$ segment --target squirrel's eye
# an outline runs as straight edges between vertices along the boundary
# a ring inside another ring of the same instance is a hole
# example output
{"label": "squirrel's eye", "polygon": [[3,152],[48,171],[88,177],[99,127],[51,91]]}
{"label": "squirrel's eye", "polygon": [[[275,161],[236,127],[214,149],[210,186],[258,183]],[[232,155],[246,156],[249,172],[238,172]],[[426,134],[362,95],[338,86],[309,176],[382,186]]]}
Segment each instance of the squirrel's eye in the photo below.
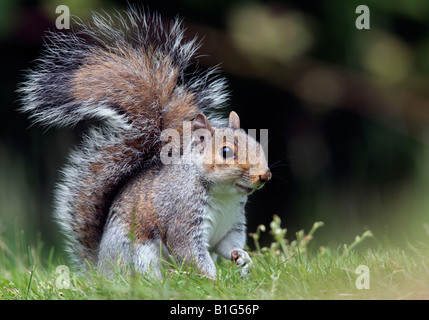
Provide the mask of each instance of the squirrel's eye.
{"label": "squirrel's eye", "polygon": [[220,151],[222,157],[225,158],[229,158],[234,156],[234,152],[233,151],[230,147],[226,146],[224,146]]}

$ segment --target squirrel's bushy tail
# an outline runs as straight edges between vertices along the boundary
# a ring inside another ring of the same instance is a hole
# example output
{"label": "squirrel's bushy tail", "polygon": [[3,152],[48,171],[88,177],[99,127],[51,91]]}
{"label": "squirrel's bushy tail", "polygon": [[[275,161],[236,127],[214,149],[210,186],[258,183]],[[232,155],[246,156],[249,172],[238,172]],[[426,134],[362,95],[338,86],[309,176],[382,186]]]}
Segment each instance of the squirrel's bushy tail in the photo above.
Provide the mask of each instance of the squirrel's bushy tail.
{"label": "squirrel's bushy tail", "polygon": [[79,24],[79,31],[67,33],[49,33],[43,56],[38,60],[35,69],[28,72],[26,79],[19,89],[23,104],[22,111],[28,112],[33,120],[47,126],[72,126],[81,120],[90,119],[98,120],[85,137],[82,145],[71,153],[68,166],[62,171],[62,179],[58,186],[56,197],[57,206],[55,215],[69,239],[69,250],[74,260],[81,265],[85,265],[85,260],[95,264],[98,247],[111,202],[119,187],[132,175],[159,160],[158,154],[161,143],[159,139],[161,131],[168,128],[181,129],[183,120],[190,120],[199,112],[206,113],[209,119],[216,124],[215,111],[226,101],[225,80],[216,76],[213,69],[199,75],[188,75],[187,69],[199,46],[196,40],[185,41],[181,22],[177,19],[166,26],[157,15],[150,16],[135,8],[113,16],[94,14],[91,25]]}

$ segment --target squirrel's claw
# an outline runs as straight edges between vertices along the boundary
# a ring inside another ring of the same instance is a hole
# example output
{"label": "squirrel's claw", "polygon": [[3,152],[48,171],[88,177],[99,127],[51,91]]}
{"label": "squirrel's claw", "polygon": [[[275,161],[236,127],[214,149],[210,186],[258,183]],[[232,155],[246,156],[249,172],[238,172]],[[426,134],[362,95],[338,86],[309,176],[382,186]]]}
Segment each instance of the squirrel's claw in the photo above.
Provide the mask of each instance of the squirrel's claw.
{"label": "squirrel's claw", "polygon": [[241,249],[234,249],[231,253],[231,261],[233,262],[240,268],[239,273],[241,278],[246,279],[248,278],[253,263],[250,257],[247,252]]}

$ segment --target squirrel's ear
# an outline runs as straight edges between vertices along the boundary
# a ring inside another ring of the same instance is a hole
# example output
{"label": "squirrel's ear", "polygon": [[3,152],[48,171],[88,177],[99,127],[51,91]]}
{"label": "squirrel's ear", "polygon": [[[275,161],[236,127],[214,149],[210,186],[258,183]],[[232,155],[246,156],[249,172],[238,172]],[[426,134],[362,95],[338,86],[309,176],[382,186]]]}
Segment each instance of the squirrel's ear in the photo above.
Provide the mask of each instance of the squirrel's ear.
{"label": "squirrel's ear", "polygon": [[204,129],[208,130],[212,135],[214,132],[206,116],[200,113],[198,114],[197,114],[192,124],[192,131],[195,131],[199,129]]}
{"label": "squirrel's ear", "polygon": [[228,127],[235,129],[239,129],[240,127],[240,119],[237,113],[233,111],[232,111],[229,116],[229,122]]}
{"label": "squirrel's ear", "polygon": [[192,124],[192,131],[195,137],[196,138],[195,143],[200,145],[200,153],[203,153],[209,143],[210,140],[214,133],[214,131],[205,115],[201,114],[197,114]]}

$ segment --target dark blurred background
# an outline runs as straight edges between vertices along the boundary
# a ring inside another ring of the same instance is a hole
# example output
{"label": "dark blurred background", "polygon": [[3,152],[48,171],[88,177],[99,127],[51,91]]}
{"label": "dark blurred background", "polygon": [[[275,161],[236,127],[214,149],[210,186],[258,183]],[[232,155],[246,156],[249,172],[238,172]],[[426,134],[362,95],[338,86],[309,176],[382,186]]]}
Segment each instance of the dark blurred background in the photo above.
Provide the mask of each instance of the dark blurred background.
{"label": "dark blurred background", "polygon": [[[427,239],[429,210],[429,0],[388,0],[366,1],[340,0],[302,1],[164,0],[143,2],[145,7],[160,13],[165,21],[178,16],[184,19],[189,38],[197,34],[205,40],[198,63],[204,67],[220,64],[230,84],[231,92],[230,110],[238,111],[245,129],[269,129],[269,161],[274,176],[264,189],[251,196],[248,208],[248,229],[253,232],[259,224],[269,224],[274,214],[279,214],[291,240],[299,229],[309,230],[314,222],[322,220],[325,224],[316,237],[322,245],[336,245],[352,241],[355,235],[369,229],[373,232],[377,243],[400,245],[411,239]],[[0,126],[0,237],[13,241],[18,231],[23,230],[30,243],[40,239],[49,247],[61,243],[61,236],[52,218],[52,193],[58,178],[58,170],[65,164],[68,151],[80,141],[81,129],[44,129],[31,125],[26,116],[15,111],[20,106],[15,91],[25,69],[32,67],[41,50],[44,31],[55,30],[56,6],[63,4],[70,8],[71,13],[85,21],[90,19],[91,12],[103,9],[108,13],[126,8],[126,1],[77,0],[73,1],[48,0],[30,1],[0,0],[1,83]],[[363,4],[370,8],[370,30],[358,30],[354,24],[357,18],[356,7]]]}

